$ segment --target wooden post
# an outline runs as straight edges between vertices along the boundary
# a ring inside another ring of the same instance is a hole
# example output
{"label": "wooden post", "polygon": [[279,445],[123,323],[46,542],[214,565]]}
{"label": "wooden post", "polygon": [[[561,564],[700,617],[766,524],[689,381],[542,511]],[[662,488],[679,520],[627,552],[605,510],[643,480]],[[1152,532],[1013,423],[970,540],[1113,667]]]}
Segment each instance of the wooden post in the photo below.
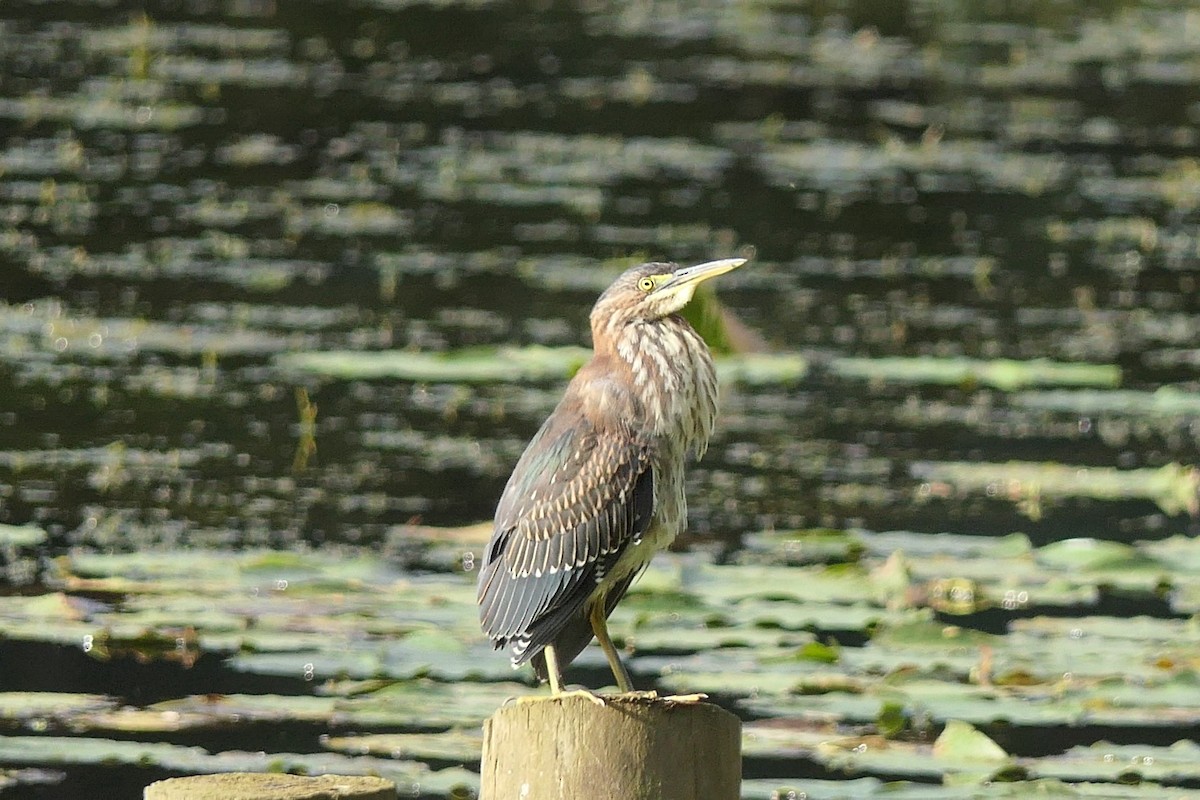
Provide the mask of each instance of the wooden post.
{"label": "wooden post", "polygon": [[324,775],[311,777],[272,773],[220,773],[169,779],[155,782],[144,788],[143,800],[396,800],[397,794],[394,782],[377,777]]}
{"label": "wooden post", "polygon": [[484,725],[481,800],[577,800],[581,798],[618,798],[622,800],[739,800],[741,776],[741,723],[736,716],[713,704],[629,695],[604,696],[602,705],[589,696],[570,693],[554,697],[524,699],[500,708]]}

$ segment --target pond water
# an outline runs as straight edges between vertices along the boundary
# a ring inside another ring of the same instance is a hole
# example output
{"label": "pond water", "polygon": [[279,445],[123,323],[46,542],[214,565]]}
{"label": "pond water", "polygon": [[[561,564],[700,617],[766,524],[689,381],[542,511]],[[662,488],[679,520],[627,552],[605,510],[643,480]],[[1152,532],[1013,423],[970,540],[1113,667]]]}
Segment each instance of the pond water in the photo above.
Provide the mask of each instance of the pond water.
{"label": "pond water", "polygon": [[[639,686],[708,693],[748,721],[745,797],[872,797],[894,778],[914,797],[951,796],[1021,796],[974,784],[997,777],[1107,796],[1200,796],[1200,770],[1187,742],[1200,718],[1200,493],[1200,12],[1187,2],[624,2],[411,2],[407,0],[7,0],[0,9],[0,769],[0,797],[130,796],[161,776],[227,769],[382,772],[415,797],[469,797],[476,783],[478,721],[523,686],[474,628],[470,571],[506,475],[580,360],[590,303],[624,265],[753,255],[704,302],[725,316],[722,413],[709,454],[689,471],[690,528],[613,619]],[[959,722],[999,744],[956,760]],[[600,686],[604,662],[590,652],[569,679]]]}

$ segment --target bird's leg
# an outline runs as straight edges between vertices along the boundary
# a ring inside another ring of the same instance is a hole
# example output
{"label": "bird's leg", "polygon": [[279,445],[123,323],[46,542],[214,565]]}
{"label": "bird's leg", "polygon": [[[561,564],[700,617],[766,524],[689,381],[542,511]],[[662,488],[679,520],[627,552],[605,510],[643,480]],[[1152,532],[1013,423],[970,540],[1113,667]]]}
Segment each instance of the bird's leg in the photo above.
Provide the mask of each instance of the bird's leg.
{"label": "bird's leg", "polygon": [[[564,691],[561,670],[558,662],[556,648],[552,644],[546,646],[542,652],[546,665],[546,673],[551,688],[552,698],[559,698],[573,696],[581,696],[601,706],[605,705],[603,700],[587,690]],[[534,696],[517,697],[517,702],[536,702],[545,698]]]}
{"label": "bird's leg", "polygon": [[606,657],[621,692],[626,693],[633,691],[631,680],[607,631],[605,604],[601,601],[593,604],[589,613],[589,620],[593,631]]}
{"label": "bird's leg", "polygon": [[552,695],[558,695],[563,693],[562,682],[562,677],[554,645],[549,644],[543,649],[543,654],[545,659],[547,676],[550,684]]}

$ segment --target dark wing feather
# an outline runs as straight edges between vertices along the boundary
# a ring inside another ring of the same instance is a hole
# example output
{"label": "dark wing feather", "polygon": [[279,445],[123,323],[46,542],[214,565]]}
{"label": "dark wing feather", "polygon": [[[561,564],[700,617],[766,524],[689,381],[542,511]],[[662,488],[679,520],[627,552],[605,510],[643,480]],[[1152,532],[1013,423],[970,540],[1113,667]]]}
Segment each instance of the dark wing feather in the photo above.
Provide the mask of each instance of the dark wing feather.
{"label": "dark wing feather", "polygon": [[541,650],[579,613],[599,582],[629,544],[647,529],[652,509],[652,482],[647,449],[621,422],[600,430],[582,414],[560,406],[536,435],[517,464],[498,505],[493,535],[484,556],[478,587],[481,626],[498,647],[512,645],[515,663],[523,662]]}

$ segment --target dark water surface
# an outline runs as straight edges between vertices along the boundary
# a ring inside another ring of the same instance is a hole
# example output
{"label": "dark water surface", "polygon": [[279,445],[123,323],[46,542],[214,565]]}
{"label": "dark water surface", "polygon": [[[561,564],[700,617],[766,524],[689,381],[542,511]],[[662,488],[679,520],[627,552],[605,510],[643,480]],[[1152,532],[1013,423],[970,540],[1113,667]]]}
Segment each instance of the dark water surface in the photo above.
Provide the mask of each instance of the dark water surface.
{"label": "dark water surface", "polygon": [[[720,299],[767,352],[801,354],[808,368],[799,380],[740,381],[728,386],[714,444],[690,476],[690,546],[736,562],[749,533],[807,528],[1003,536],[1022,531],[1035,546],[1081,537],[1129,544],[1195,536],[1200,427],[1200,13],[1187,2],[1051,2],[571,3],[246,0],[4,0],[0,27],[0,523],[38,526],[45,540],[0,551],[8,599],[56,592],[54,558],[69,554],[260,548],[381,552],[395,561],[408,523],[451,527],[488,519],[510,468],[559,393],[562,380],[477,382],[335,377],[294,368],[283,356],[321,350],[439,352],[494,345],[585,345],[589,304],[621,266],[643,260],[701,260],[754,251],[753,263],[721,280]],[[0,692],[91,692],[136,705],[207,693],[308,693],[303,678],[229,671],[211,654],[187,669],[174,660],[94,659],[73,642],[22,642],[0,638]],[[1103,588],[1086,610],[1064,601],[1051,615],[1191,620],[1183,662],[1200,671],[1196,592],[1124,593]],[[173,771],[66,765],[48,787],[25,783],[10,795],[82,797],[104,780],[115,797]],[[1163,745],[1188,736],[1184,723],[1159,729],[1055,731],[1006,746],[1032,755],[1108,740]],[[317,729],[299,724],[254,747],[237,727],[201,744],[211,750],[318,750]],[[748,778],[813,775],[811,763],[748,764]],[[1001,634],[1013,616],[979,610],[965,625]]]}

